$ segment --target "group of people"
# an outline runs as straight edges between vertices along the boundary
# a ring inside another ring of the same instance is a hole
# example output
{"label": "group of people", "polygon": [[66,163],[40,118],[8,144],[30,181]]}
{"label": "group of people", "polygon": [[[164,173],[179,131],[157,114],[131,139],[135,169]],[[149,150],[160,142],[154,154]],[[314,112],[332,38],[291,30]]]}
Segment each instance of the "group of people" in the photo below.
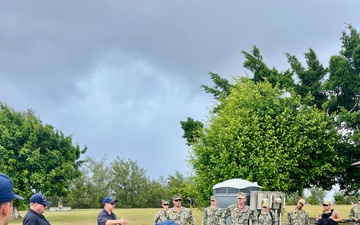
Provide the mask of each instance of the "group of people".
{"label": "group of people", "polygon": [[[234,225],[248,225],[248,221],[251,220],[254,224],[263,225],[274,225],[276,221],[275,217],[269,209],[269,203],[265,201],[262,205],[262,210],[256,215],[255,211],[245,204],[246,200],[246,194],[240,191],[237,195],[237,204],[233,204],[229,206],[224,210],[217,206],[217,200],[216,196],[210,196],[210,206],[204,209],[202,213],[202,225],[225,225],[226,219],[230,217],[230,223]],[[191,210],[181,206],[181,197],[178,195],[174,195],[173,200],[174,208],[169,209],[169,202],[165,200],[162,201],[162,205],[163,209],[161,211],[157,212],[154,218],[154,224],[158,224],[164,221],[170,220],[178,224],[183,225],[194,225],[195,223]]]}
{"label": "group of people", "polygon": [[[0,225],[8,225],[13,213],[13,202],[15,199],[24,200],[24,198],[14,193],[14,182],[6,175],[0,172]],[[26,215],[24,216],[23,221],[23,225],[50,225],[50,222],[45,218],[43,214],[48,207],[52,202],[48,201],[44,195],[40,193],[36,193],[38,194],[33,194],[30,198],[30,208]],[[124,218],[118,219],[113,212],[117,200],[115,200],[109,196],[104,198],[103,203],[103,209],[98,215],[97,219],[98,225],[108,225],[127,224],[130,222]]]}
{"label": "group of people", "polygon": [[[233,204],[224,209],[217,206],[217,199],[214,195],[210,197],[210,206],[204,209],[202,213],[202,225],[225,225],[227,217],[230,217],[230,225],[248,225],[250,220],[255,225],[274,225],[278,223],[278,218],[271,210],[268,202],[263,202],[262,208],[258,213],[245,204],[246,200],[246,194],[240,191],[237,195],[237,204]],[[156,213],[153,221],[154,225],[164,221],[171,220],[176,223],[182,225],[194,225],[195,223],[191,210],[181,206],[181,197],[178,195],[174,195],[173,200],[174,208],[169,209],[169,201],[165,200],[162,201],[162,205],[163,209]],[[308,213],[303,208],[306,203],[304,199],[300,199],[297,203],[295,208],[287,214],[286,225],[310,225],[310,219]],[[318,225],[335,225],[343,221],[340,212],[331,208],[331,201],[325,200],[323,203],[323,211],[318,214],[316,221]],[[351,208],[349,218],[351,221],[360,222],[360,199],[359,197],[358,204]]]}
{"label": "group of people", "polygon": [[[20,196],[15,194],[13,190],[14,186],[13,181],[6,175],[0,172],[0,225],[7,225],[12,217],[13,209],[13,202],[15,199],[24,200],[24,198]],[[23,225],[50,225],[49,221],[42,215],[46,209],[52,202],[48,201],[43,194],[38,193],[34,194],[30,197],[30,208],[26,215],[24,216],[23,221]]]}
{"label": "group of people", "polygon": [[[240,191],[237,195],[237,204],[233,204],[229,206],[224,210],[217,206],[217,199],[214,195],[210,197],[210,206],[204,209],[202,215],[202,225],[225,225],[226,218],[230,217],[230,223],[233,225],[248,225],[249,220],[256,225],[275,225],[277,222],[277,217],[271,213],[269,202],[263,202],[261,211],[257,213],[245,204],[246,200],[246,194]],[[177,194],[172,197],[173,208],[169,209],[169,201],[165,200],[162,201],[162,210],[156,213],[153,223],[155,224],[166,221],[170,221],[182,225],[195,225],[195,221],[191,210],[182,206],[182,200],[181,195]],[[13,212],[13,202],[15,199],[24,200],[24,198],[15,194],[13,190],[14,186],[13,181],[6,175],[0,172],[0,225],[8,225]],[[38,193],[31,196],[30,201],[30,208],[23,220],[23,225],[50,225],[50,223],[43,215],[46,209],[51,204],[43,194]],[[98,225],[108,225],[127,224],[130,222],[123,217],[119,220],[113,212],[115,205],[118,201],[109,196],[103,199],[103,210],[98,214],[97,221]],[[308,213],[303,208],[305,204],[305,199],[300,199],[297,203],[295,208],[287,214],[286,225],[310,225],[310,221]],[[339,212],[331,208],[331,201],[327,200],[323,202],[323,211],[315,218],[318,225],[335,225],[343,221]],[[358,204],[351,208],[349,218],[351,221],[360,222],[360,199],[359,197]]]}

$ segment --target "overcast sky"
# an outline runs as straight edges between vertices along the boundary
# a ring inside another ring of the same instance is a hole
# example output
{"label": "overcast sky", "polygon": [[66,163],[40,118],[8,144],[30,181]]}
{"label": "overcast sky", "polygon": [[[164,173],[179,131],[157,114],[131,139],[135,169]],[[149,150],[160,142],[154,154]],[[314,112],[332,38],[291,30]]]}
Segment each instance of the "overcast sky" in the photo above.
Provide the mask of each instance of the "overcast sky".
{"label": "overcast sky", "polygon": [[191,170],[187,162],[189,150],[184,140],[180,122],[189,116],[205,122],[208,114],[208,107],[213,104],[213,97],[202,90],[201,84],[212,85],[208,72],[212,71],[226,78],[250,73],[243,68],[244,59],[241,50],[251,51],[253,44],[259,48],[268,66],[283,70],[288,68],[284,52],[289,52],[302,60],[309,47],[313,48],[326,67],[329,57],[339,52],[341,44],[340,37],[348,22],[360,31],[360,0],[306,0],[238,1],[186,0],[176,1],[162,0],[154,1],[114,0],[61,0],[57,1],[39,0],[1,0],[0,5],[0,101],[19,112],[32,108],[43,122],[52,125],[73,138],[74,143],[88,147],[87,155],[98,160],[107,153],[109,163],[118,156],[124,159],[136,160],[139,166],[147,170],[147,176],[156,179],[162,175],[166,177],[178,171],[187,176]]}

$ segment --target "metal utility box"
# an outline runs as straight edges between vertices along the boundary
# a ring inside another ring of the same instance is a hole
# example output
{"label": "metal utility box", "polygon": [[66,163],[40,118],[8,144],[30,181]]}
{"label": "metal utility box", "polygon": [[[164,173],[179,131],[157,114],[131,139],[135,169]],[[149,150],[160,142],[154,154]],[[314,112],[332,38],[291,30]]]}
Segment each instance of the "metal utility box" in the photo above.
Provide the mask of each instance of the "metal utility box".
{"label": "metal utility box", "polygon": [[246,197],[247,199],[246,204],[249,205],[251,201],[250,196],[251,191],[259,191],[261,190],[261,186],[257,185],[257,183],[252,183],[248,181],[241,179],[231,179],[217,184],[213,186],[213,193],[217,198],[217,202],[219,207],[221,208],[225,208],[232,204],[237,204],[237,196],[238,192],[242,192],[246,193]]}

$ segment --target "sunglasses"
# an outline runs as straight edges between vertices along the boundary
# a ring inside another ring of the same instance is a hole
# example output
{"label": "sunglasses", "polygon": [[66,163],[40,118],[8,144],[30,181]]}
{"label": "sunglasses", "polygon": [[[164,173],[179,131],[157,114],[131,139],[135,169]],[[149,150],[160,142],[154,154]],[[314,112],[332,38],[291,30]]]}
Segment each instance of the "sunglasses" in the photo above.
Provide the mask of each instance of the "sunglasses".
{"label": "sunglasses", "polygon": [[182,200],[180,199],[177,199],[173,201],[178,202]]}
{"label": "sunglasses", "polygon": [[264,208],[268,208],[265,206],[261,207]]}
{"label": "sunglasses", "polygon": [[324,204],[323,205],[323,206],[327,206],[326,207],[330,205]]}
{"label": "sunglasses", "polygon": [[169,204],[162,204],[165,206],[169,206]]}
{"label": "sunglasses", "polygon": [[115,203],[114,203],[110,203],[108,204],[115,205]]}

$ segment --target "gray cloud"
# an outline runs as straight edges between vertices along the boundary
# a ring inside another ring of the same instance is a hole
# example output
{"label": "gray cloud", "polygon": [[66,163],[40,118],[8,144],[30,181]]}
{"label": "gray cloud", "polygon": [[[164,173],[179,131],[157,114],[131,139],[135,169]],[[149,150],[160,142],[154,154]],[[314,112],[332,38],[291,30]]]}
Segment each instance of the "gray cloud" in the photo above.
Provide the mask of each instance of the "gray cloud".
{"label": "gray cloud", "polygon": [[190,171],[185,161],[188,155],[188,149],[183,139],[179,121],[191,116],[204,121],[213,99],[200,88],[201,84],[211,84],[207,72],[212,71],[229,78],[233,75],[244,75],[242,50],[250,51],[253,44],[259,47],[267,64],[282,69],[288,68],[283,52],[289,52],[301,58],[311,46],[325,65],[329,57],[339,51],[341,33],[345,28],[345,23],[350,23],[360,30],[358,10],[360,6],[358,1],[339,2],[334,0],[304,1],[225,1],[166,1],[148,2],[107,0],[103,1],[60,1],[30,0],[16,1],[4,0],[0,4],[0,100],[16,110],[34,109],[44,122],[52,124],[74,138],[77,143],[89,146],[88,155],[99,158],[106,152],[110,158],[118,156],[138,161],[140,166],[148,170],[148,175],[155,178],[161,175],[173,174],[176,170],[185,173]]}

